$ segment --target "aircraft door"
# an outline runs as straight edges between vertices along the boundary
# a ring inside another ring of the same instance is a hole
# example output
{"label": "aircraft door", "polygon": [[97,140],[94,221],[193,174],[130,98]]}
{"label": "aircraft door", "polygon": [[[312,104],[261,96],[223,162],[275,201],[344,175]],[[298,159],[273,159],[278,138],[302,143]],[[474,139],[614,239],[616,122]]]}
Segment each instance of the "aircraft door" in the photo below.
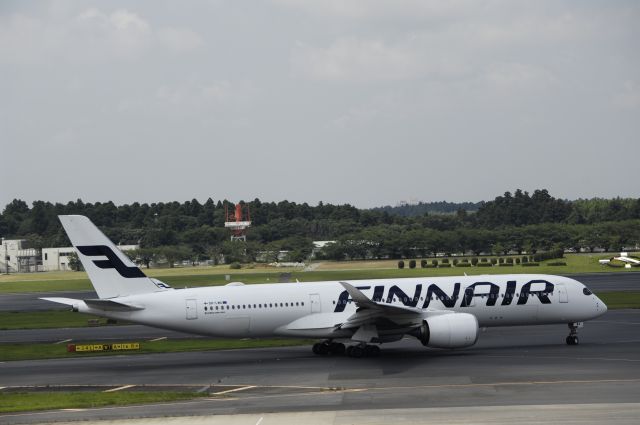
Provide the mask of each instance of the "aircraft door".
{"label": "aircraft door", "polygon": [[186,319],[188,320],[192,320],[197,319],[197,300],[193,299],[187,299],[186,302]]}
{"label": "aircraft door", "polygon": [[559,298],[559,302],[562,303],[568,303],[568,295],[567,290],[564,284],[556,284],[556,288],[558,289]]}
{"label": "aircraft door", "polygon": [[311,313],[320,313],[321,311],[321,304],[320,295],[318,294],[310,294]]}

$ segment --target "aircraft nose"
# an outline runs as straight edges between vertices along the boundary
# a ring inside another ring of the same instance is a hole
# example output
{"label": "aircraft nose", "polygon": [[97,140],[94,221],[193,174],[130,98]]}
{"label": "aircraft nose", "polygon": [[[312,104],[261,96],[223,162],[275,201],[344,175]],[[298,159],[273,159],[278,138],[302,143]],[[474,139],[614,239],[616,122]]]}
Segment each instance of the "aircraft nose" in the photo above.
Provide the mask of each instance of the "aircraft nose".
{"label": "aircraft nose", "polygon": [[596,304],[595,302],[596,309],[598,316],[605,314],[608,310],[608,308],[606,304],[598,297],[596,295]]}

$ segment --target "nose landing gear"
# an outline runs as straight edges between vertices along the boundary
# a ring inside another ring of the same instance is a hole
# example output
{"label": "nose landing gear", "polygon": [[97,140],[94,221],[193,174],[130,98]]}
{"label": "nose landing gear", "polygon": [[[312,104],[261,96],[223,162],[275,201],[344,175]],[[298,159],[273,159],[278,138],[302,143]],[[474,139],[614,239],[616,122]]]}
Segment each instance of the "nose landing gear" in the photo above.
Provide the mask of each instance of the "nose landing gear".
{"label": "nose landing gear", "polygon": [[579,343],[579,339],[577,333],[577,329],[582,327],[584,323],[580,322],[576,322],[578,323],[569,323],[568,326],[570,330],[570,334],[566,338],[566,344],[569,345],[578,345]]}

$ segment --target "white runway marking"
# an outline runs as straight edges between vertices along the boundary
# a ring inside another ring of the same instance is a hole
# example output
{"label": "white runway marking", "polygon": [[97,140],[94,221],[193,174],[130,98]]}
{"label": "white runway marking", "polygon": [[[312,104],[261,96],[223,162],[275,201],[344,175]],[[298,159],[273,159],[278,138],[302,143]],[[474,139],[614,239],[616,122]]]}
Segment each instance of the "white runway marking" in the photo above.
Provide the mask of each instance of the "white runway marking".
{"label": "white runway marking", "polygon": [[119,387],[103,391],[105,393],[118,391],[130,388],[135,387],[135,385],[127,385]]}
{"label": "white runway marking", "polygon": [[150,342],[154,342],[158,341],[165,340],[168,338],[166,337],[161,337],[157,338],[154,339],[148,341]]}
{"label": "white runway marking", "polygon": [[61,344],[72,341],[72,339],[64,339],[66,340],[62,340],[54,343],[55,344]]}
{"label": "white runway marking", "polygon": [[251,385],[243,387],[227,390],[223,391],[214,393],[211,394],[213,395],[219,395],[231,393],[245,390],[253,388],[257,388],[256,387],[255,385]]}
{"label": "white runway marking", "polygon": [[265,417],[260,417],[260,418],[256,423],[256,425],[260,425],[264,418]]}

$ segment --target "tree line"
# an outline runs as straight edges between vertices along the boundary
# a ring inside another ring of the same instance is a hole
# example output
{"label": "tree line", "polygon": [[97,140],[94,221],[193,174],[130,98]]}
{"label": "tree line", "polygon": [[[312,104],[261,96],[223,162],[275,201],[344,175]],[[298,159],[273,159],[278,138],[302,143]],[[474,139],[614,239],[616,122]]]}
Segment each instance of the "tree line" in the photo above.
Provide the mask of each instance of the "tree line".
{"label": "tree line", "polygon": [[321,203],[315,206],[287,201],[263,202],[258,199],[242,203],[250,212],[253,223],[246,243],[230,243],[228,230],[224,229],[226,201],[209,199],[203,203],[195,199],[184,202],[115,204],[111,202],[84,203],[81,199],[64,204],[36,201],[30,206],[24,201],[16,199],[6,205],[0,216],[0,237],[27,239],[33,248],[69,246],[69,242],[57,218],[61,214],[85,214],[116,243],[141,245],[140,257],[152,262],[160,257],[177,261],[224,257],[228,261],[275,261],[280,251],[289,251],[289,260],[299,261],[308,257],[312,250],[314,240],[333,240],[337,242],[326,247],[322,255],[331,259],[428,257],[437,253],[472,252],[477,253],[532,252],[560,247],[615,250],[640,243],[640,198],[594,199],[569,201],[552,197],[547,190],[537,190],[532,193],[516,190],[482,203],[474,213],[462,208],[451,214],[435,214],[407,215],[406,211],[395,214],[393,208],[377,209],[359,209],[350,205],[336,205]]}

